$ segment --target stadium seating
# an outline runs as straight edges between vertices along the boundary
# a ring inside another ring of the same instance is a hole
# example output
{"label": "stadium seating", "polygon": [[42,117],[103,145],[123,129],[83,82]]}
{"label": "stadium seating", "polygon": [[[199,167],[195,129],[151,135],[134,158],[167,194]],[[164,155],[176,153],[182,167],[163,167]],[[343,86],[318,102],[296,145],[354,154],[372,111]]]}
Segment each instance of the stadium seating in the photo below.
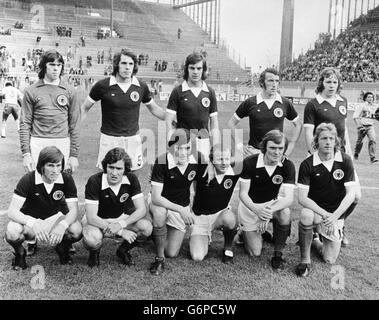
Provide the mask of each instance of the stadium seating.
{"label": "stadium seating", "polygon": [[[0,24],[6,28],[12,28],[12,33],[9,37],[0,35],[0,44],[6,46],[9,52],[14,52],[16,57],[16,67],[8,70],[13,73],[21,73],[25,70],[21,65],[21,61],[27,50],[39,47],[45,49],[56,48],[65,56],[70,46],[75,56],[68,63],[67,67],[77,67],[81,56],[84,66],[87,56],[92,56],[92,65],[86,72],[95,78],[103,76],[109,55],[109,47],[114,52],[123,47],[131,48],[137,55],[141,53],[149,55],[148,65],[140,66],[139,73],[141,77],[149,78],[176,79],[178,70],[174,70],[174,62],[181,66],[184,61],[185,56],[194,50],[205,50],[207,54],[207,60],[211,67],[209,79],[218,82],[233,81],[242,82],[248,79],[248,73],[237,64],[227,57],[226,52],[211,42],[210,37],[184,13],[180,10],[174,9],[169,5],[137,1],[114,1],[113,21],[122,31],[123,38],[113,38],[97,39],[98,28],[110,25],[110,1],[80,1],[81,5],[77,5],[77,1],[72,0],[37,1],[44,7],[44,25],[38,30],[30,24],[34,14],[29,12],[33,4],[32,0],[29,10],[23,9],[22,2],[12,1],[6,6],[0,2]],[[72,28],[72,37],[59,37],[56,32],[57,25],[68,26]],[[168,62],[167,72],[154,72],[154,61],[164,59]],[[105,55],[104,64],[97,64],[97,54],[98,50],[104,50]],[[14,29],[15,21],[24,21],[24,29]],[[183,31],[181,39],[177,39],[177,30],[179,26]],[[80,35],[85,36],[85,47],[80,46]],[[35,44],[37,35],[41,36],[40,45]]]}

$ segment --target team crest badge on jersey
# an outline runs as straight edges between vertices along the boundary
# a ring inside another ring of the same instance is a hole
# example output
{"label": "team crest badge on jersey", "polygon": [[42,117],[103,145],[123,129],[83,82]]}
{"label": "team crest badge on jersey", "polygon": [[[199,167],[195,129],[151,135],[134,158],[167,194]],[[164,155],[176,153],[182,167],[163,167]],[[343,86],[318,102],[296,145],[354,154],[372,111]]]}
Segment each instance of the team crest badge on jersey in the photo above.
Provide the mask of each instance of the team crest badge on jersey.
{"label": "team crest badge on jersey", "polygon": [[57,96],[56,101],[59,104],[57,105],[64,107],[62,106],[67,106],[68,104],[68,97],[66,95],[62,94],[61,94]]}
{"label": "team crest badge on jersey", "polygon": [[272,182],[277,185],[281,184],[283,181],[283,177],[280,175],[276,175],[272,178]]}
{"label": "team crest badge on jersey", "polygon": [[57,201],[62,199],[64,195],[63,191],[59,190],[58,190],[54,192],[53,195],[53,199]]}
{"label": "team crest badge on jersey", "polygon": [[191,181],[193,180],[196,174],[196,171],[192,170],[188,175],[188,180]]}
{"label": "team crest badge on jersey", "polygon": [[224,188],[226,189],[230,189],[232,187],[233,183],[231,179],[226,179],[228,180],[225,180],[224,184]]}
{"label": "team crest badge on jersey", "polygon": [[123,203],[128,199],[129,195],[128,193],[123,193],[125,194],[121,195],[120,199],[120,203]]}
{"label": "team crest badge on jersey", "polygon": [[345,106],[341,106],[340,105],[339,110],[342,115],[346,115],[347,111]]}
{"label": "team crest badge on jersey", "polygon": [[210,105],[210,99],[206,97],[205,96],[202,100],[202,105],[206,108],[208,108]]}
{"label": "team crest badge on jersey", "polygon": [[338,169],[333,172],[333,177],[334,179],[339,181],[339,180],[343,179],[344,175],[344,172],[340,169]]}
{"label": "team crest badge on jersey", "polygon": [[139,100],[140,96],[138,92],[137,91],[133,91],[130,95],[130,97],[132,101],[137,102]]}
{"label": "team crest badge on jersey", "polygon": [[283,110],[281,108],[278,108],[274,109],[274,113],[273,111],[274,115],[278,118],[281,118],[283,115]]}

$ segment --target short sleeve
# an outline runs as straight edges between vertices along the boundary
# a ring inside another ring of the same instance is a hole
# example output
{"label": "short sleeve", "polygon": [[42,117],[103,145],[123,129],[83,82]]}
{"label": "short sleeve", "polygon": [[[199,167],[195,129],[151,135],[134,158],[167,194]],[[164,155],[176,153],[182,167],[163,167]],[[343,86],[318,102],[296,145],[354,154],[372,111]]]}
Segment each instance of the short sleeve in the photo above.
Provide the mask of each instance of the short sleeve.
{"label": "short sleeve", "polygon": [[217,101],[215,93],[216,92],[212,89],[210,89],[210,104],[209,111],[210,115],[217,112],[218,111],[217,108]]}
{"label": "short sleeve", "polygon": [[65,173],[64,178],[65,197],[67,199],[77,199],[77,189],[74,180],[72,176],[68,174],[66,175]]}
{"label": "short sleeve", "polygon": [[153,167],[151,177],[151,184],[153,185],[154,183],[163,184],[165,179],[165,172],[164,165],[156,162]]}
{"label": "short sleeve", "polygon": [[14,194],[23,198],[28,198],[33,191],[33,183],[32,179],[34,178],[34,174],[27,174],[23,176],[18,183],[14,191]]}
{"label": "short sleeve", "polygon": [[295,184],[296,174],[295,166],[294,165],[290,160],[286,160],[284,165],[283,184]]}
{"label": "short sleeve", "polygon": [[354,167],[353,164],[352,159],[346,153],[345,155],[345,160],[344,158],[345,165],[345,169],[344,182],[347,183],[355,181]]}
{"label": "short sleeve", "polygon": [[178,109],[179,103],[179,98],[178,87],[174,88],[171,93],[169,99],[167,107],[168,112],[176,113]]}
{"label": "short sleeve", "polygon": [[300,166],[299,171],[298,180],[298,184],[304,185],[306,186],[310,186],[310,170],[309,165],[307,161],[303,161]]}
{"label": "short sleeve", "polygon": [[315,123],[315,112],[313,103],[310,100],[306,105],[304,111],[304,118],[303,123],[305,124],[309,124],[314,125]]}
{"label": "short sleeve", "polygon": [[132,173],[131,172],[128,176],[128,178],[131,184],[131,188],[130,197],[132,198],[137,195],[142,194],[141,187],[138,179],[136,175]]}
{"label": "short sleeve", "polygon": [[142,96],[142,103],[146,104],[146,103],[150,102],[152,98],[151,93],[147,85],[145,84],[147,83],[143,83],[142,88],[143,86],[142,91],[143,89]]}
{"label": "short sleeve", "polygon": [[102,97],[104,93],[104,80],[100,80],[92,87],[90,91],[89,96],[92,100],[97,101],[101,100]]}
{"label": "short sleeve", "polygon": [[248,158],[244,159],[243,164],[242,173],[241,171],[240,177],[241,179],[250,180],[251,178],[251,172],[250,174],[251,168],[251,163],[250,165],[251,159],[249,162],[250,157],[246,157]]}
{"label": "short sleeve", "polygon": [[99,201],[101,187],[97,182],[93,175],[92,177],[89,178],[85,187],[85,198],[86,200]]}
{"label": "short sleeve", "polygon": [[298,117],[298,114],[293,105],[288,99],[286,102],[287,111],[286,114],[286,118],[291,121]]}
{"label": "short sleeve", "polygon": [[248,99],[246,100],[240,104],[235,112],[236,115],[241,119],[248,116],[248,111],[250,103],[249,104],[250,99]]}

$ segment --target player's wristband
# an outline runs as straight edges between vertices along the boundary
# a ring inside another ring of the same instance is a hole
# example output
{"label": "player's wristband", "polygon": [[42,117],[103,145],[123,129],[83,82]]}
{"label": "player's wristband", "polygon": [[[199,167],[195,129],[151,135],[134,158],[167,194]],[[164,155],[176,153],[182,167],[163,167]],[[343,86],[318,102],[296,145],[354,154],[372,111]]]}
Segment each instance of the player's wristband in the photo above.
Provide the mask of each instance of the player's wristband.
{"label": "player's wristband", "polygon": [[122,220],[118,221],[117,221],[120,225],[122,229],[126,228],[127,224],[126,221]]}
{"label": "player's wristband", "polygon": [[70,225],[66,222],[68,221],[62,220],[58,223],[61,224],[63,227],[64,225],[65,231],[69,226]]}
{"label": "player's wristband", "polygon": [[36,218],[31,217],[29,218],[28,219],[26,223],[26,226],[30,228],[31,229],[32,229],[34,225],[37,220]]}

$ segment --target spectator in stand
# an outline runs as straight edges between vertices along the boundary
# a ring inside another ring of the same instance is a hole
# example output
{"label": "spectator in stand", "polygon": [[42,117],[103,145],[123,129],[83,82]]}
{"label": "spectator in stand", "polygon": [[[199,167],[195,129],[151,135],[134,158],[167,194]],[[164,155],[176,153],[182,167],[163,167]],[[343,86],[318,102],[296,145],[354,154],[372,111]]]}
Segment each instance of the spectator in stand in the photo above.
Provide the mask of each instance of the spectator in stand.
{"label": "spectator in stand", "polygon": [[37,36],[36,40],[36,44],[39,45],[41,40],[41,36]]}

